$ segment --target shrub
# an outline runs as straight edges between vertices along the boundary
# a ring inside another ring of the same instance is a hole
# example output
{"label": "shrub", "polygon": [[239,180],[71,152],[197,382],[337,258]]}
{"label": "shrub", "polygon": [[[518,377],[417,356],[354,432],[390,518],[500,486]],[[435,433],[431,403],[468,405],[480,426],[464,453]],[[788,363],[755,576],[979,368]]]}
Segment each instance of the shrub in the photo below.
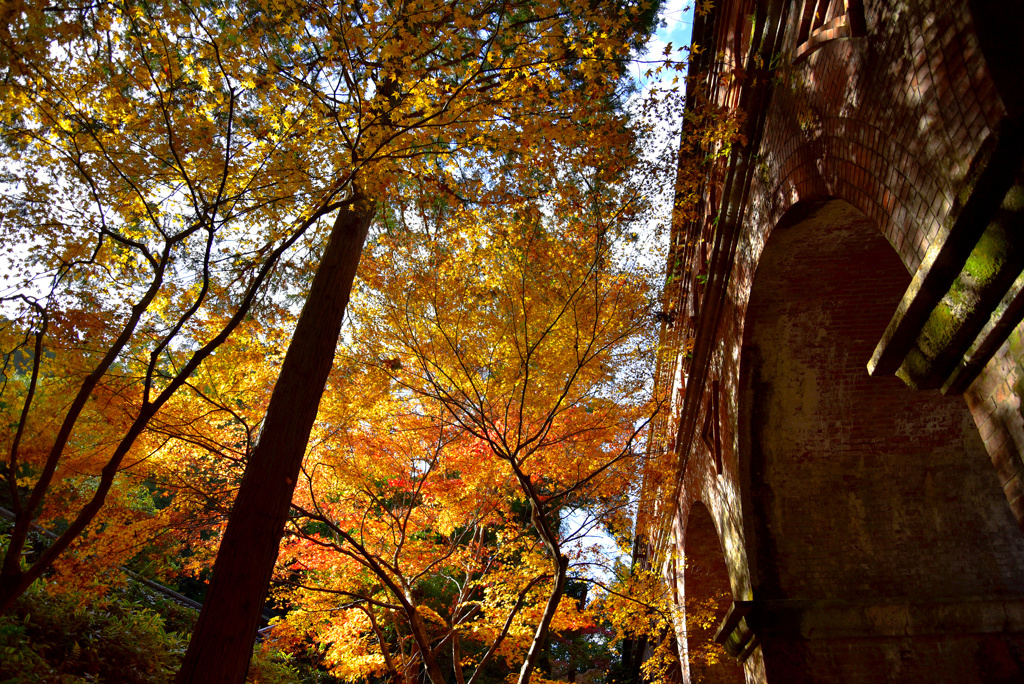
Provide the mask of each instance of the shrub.
{"label": "shrub", "polygon": [[73,595],[51,596],[37,586],[21,597],[10,613],[0,617],[0,680],[6,684],[37,682],[115,682],[127,684],[158,684],[172,681],[187,641],[182,634],[165,632],[163,617],[153,610],[124,601],[110,601],[103,604],[83,604]]}

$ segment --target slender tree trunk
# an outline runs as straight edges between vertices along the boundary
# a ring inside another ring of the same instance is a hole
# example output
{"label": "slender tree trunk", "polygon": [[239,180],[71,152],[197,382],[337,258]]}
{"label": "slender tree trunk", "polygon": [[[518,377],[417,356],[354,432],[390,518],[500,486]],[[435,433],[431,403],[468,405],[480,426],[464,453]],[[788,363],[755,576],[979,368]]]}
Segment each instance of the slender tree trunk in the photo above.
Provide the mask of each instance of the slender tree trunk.
{"label": "slender tree trunk", "polygon": [[428,678],[432,684],[447,684],[444,676],[430,647],[429,631],[420,617],[415,605],[410,598],[408,602],[407,615],[416,646],[420,653],[423,666],[426,670]]}
{"label": "slender tree trunk", "polygon": [[245,679],[262,609],[310,433],[332,363],[344,313],[375,206],[357,193],[355,204],[340,210],[288,349],[266,413],[262,433],[246,467],[213,570],[210,588],[176,681],[180,684],[241,684]]}
{"label": "slender tree trunk", "polygon": [[0,568],[0,614],[4,613],[13,606],[15,600],[25,592],[33,580],[27,577],[27,573],[22,572],[20,562],[23,551],[27,544],[28,536],[32,519],[29,513],[23,511],[16,515],[15,522],[9,536],[6,555]]}
{"label": "slender tree trunk", "polygon": [[541,536],[551,555],[554,574],[554,585],[550,594],[540,621],[535,630],[534,637],[520,671],[517,684],[529,684],[533,671],[546,647],[548,640],[549,627],[558,608],[566,587],[569,559],[561,553],[560,544],[552,531],[534,491],[529,483],[529,479],[516,466],[512,465],[523,489],[531,497],[531,523]]}
{"label": "slender tree trunk", "polygon": [[557,558],[553,562],[555,570],[555,584],[549,596],[540,622],[535,630],[534,637],[520,671],[517,684],[529,684],[533,672],[545,648],[547,642],[549,627],[563,595],[567,577],[568,559],[559,553]]}
{"label": "slender tree trunk", "polygon": [[457,631],[453,634],[452,647],[454,676],[457,684],[466,684],[462,664],[462,657],[460,645],[460,638]]}

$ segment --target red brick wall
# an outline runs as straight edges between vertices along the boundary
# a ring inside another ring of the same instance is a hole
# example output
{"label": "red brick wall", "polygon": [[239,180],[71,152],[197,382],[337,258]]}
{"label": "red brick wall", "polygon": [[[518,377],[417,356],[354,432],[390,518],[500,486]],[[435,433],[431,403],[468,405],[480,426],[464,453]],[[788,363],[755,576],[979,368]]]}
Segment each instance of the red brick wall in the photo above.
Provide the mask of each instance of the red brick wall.
{"label": "red brick wall", "polygon": [[1024,419],[1021,412],[1021,401],[1024,358],[1024,344],[1021,337],[1021,328],[1018,328],[1001,348],[964,395],[970,407],[1009,504],[1019,523],[1024,525],[1024,436]]}
{"label": "red brick wall", "polygon": [[[918,2],[896,13],[891,2],[869,2],[867,8],[868,37],[831,41],[798,66],[787,65],[783,55],[769,114],[752,201],[759,219],[773,225],[797,200],[834,195],[845,200],[870,217],[897,251],[910,272],[916,270],[952,207],[955,194],[983,141],[994,131],[1005,112],[987,69],[966,3]],[[785,55],[795,50],[795,36],[792,30],[784,44]]]}
{"label": "red brick wall", "polygon": [[964,400],[934,391],[914,391],[895,377],[868,377],[864,366],[910,279],[898,258],[870,221],[843,201],[831,201],[794,226],[777,228],[761,257],[745,319],[740,392],[740,469],[750,471],[745,518],[759,559],[754,589],[776,598],[805,597],[823,599],[887,595],[968,595],[1015,592],[1024,585],[1024,546]]}
{"label": "red brick wall", "polygon": [[[967,2],[865,2],[867,37],[831,41],[795,67],[787,58],[796,48],[795,26],[802,3],[791,3],[761,147],[750,160],[755,166],[743,227],[692,444],[679,446],[686,465],[673,530],[685,554],[684,530],[692,502],[703,501],[715,521],[735,600],[798,602],[797,617],[778,630],[762,629],[763,643],[744,665],[750,681],[1023,681],[1020,620],[991,625],[983,612],[947,623],[946,635],[920,605],[1000,596],[1013,603],[1024,593],[1024,540],[1015,526],[1024,520],[1024,422],[1019,395],[1024,391],[1024,341],[1018,329],[963,398],[911,391],[894,378],[868,378],[865,365],[908,282],[942,229],[976,153],[1007,113],[987,67]],[[877,615],[919,614],[915,636],[897,637],[897,627],[872,626],[874,636],[805,638],[810,624],[881,596],[917,606],[877,607]],[[718,382],[722,474],[700,432],[710,406],[713,382]],[[830,206],[843,220],[794,226],[826,197],[844,201]],[[744,16],[750,2],[725,2],[721,17]],[[763,625],[787,611],[772,603]],[[680,354],[674,360],[687,375],[687,360]]]}
{"label": "red brick wall", "polygon": [[[716,626],[723,618],[730,605],[731,589],[722,551],[710,512],[699,502],[690,507],[685,533],[685,543],[688,550],[682,574],[683,581],[680,587],[687,599],[685,623],[688,667],[684,669],[689,680],[709,684],[731,684],[744,681],[743,667],[729,657],[713,641]],[[709,626],[705,621],[710,618],[714,620]]]}
{"label": "red brick wall", "polygon": [[[888,600],[953,601],[996,595],[1016,595],[1024,583],[1024,544],[963,399],[910,389],[895,377],[869,377],[863,367],[910,279],[896,255],[870,222],[844,202],[832,201],[795,225],[776,229],[760,259],[745,319],[739,410],[739,469],[749,471],[744,500],[748,556],[753,556],[752,590],[757,599],[864,602],[867,611]],[[937,653],[919,652],[915,640],[901,645],[877,636],[874,650],[862,644],[851,651],[846,639],[800,644],[798,674],[810,667],[829,679],[849,670],[882,677],[889,671],[885,653],[899,650],[906,678],[912,674],[922,682],[936,666]],[[773,639],[769,629],[763,646],[767,677],[792,682],[793,640]],[[982,641],[958,634],[963,652],[982,649]],[[960,665],[960,651],[948,666]]]}

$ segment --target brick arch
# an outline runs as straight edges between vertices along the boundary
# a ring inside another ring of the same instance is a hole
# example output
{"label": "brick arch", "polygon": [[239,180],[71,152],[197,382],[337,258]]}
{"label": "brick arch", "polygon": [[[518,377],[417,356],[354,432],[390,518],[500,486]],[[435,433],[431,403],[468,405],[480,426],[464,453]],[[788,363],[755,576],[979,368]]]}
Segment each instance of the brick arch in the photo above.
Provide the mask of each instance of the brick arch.
{"label": "brick arch", "polygon": [[[980,661],[992,659],[1023,677],[1011,654],[1024,646],[1019,637],[996,636],[981,623],[965,619],[942,625],[942,612],[1016,596],[1024,582],[1024,546],[963,398],[911,390],[894,377],[869,377],[864,365],[910,279],[907,270],[873,222],[849,203],[835,199],[795,204],[770,234],[759,258],[746,311],[739,373],[738,450],[745,539],[753,596],[747,622],[760,639],[768,681],[841,681],[848,666],[862,672],[874,666],[880,682],[898,661],[907,681],[976,681]],[[907,637],[908,623],[932,636]],[[997,549],[990,540],[1003,540]]]}
{"label": "brick arch", "polygon": [[[674,402],[662,440],[678,454],[681,473],[670,509],[674,540],[681,544],[689,501],[706,501],[721,536],[735,600],[722,629],[731,654],[744,658],[747,681],[1024,681],[1024,546],[1010,509],[1024,525],[1024,301],[1016,280],[1024,267],[1024,210],[1016,199],[1024,185],[1024,92],[1020,88],[1023,10],[992,0],[845,1],[863,8],[864,32],[816,42],[795,59],[793,54],[813,37],[799,30],[807,5],[840,7],[826,0],[760,3],[751,43],[761,51],[735,74],[718,52],[737,32],[747,0],[723,0],[704,23],[701,42],[714,47],[689,75],[707,84],[720,104],[741,103],[746,137],[707,179],[705,220],[675,227],[674,245],[706,243],[671,264],[666,311],[686,314],[665,323],[659,385]],[[679,274],[704,276],[697,287]]]}
{"label": "brick arch", "polygon": [[689,507],[683,540],[683,556],[684,562],[683,579],[684,611],[686,615],[685,641],[687,666],[684,670],[684,681],[711,684],[731,684],[744,682],[743,666],[732,659],[724,656],[714,641],[717,626],[722,622],[732,601],[731,583],[719,535],[710,512],[702,502],[694,500]]}
{"label": "brick arch", "polygon": [[[769,225],[773,225],[798,203],[831,197],[842,198],[872,221],[899,255],[908,271],[916,270],[947,219],[955,201],[951,182],[920,156],[920,150],[870,119],[874,112],[861,113],[869,119],[839,116],[821,116],[815,119],[813,131],[799,130],[799,120],[790,121],[794,130],[773,130],[775,147],[767,149],[762,165],[754,205]],[[964,175],[983,162],[978,153],[995,135],[986,127],[971,157],[964,160]],[[784,108],[791,106],[784,95],[777,107]],[[780,116],[772,122],[778,128],[785,128]]]}
{"label": "brick arch", "polygon": [[787,141],[777,162],[777,180],[767,193],[769,222],[776,223],[798,203],[830,197],[840,197],[873,221],[901,258],[908,271],[916,270],[935,235],[933,228],[941,225],[952,204],[949,188],[932,176],[911,151],[874,124],[854,118],[831,117],[821,120],[817,138],[809,139],[804,134]]}
{"label": "brick arch", "polygon": [[[771,226],[800,201],[840,196],[871,219],[901,257],[908,270],[915,272],[955,208],[957,195],[975,167],[984,163],[979,154],[996,135],[1007,112],[979,44],[971,11],[966,4],[921,1],[911,12],[921,15],[921,22],[895,20],[891,3],[864,2],[867,24],[865,36],[828,42],[804,61],[780,69],[766,114],[766,124],[752,184],[751,203],[755,221]],[[800,12],[793,12],[782,54],[793,54],[798,49]]]}

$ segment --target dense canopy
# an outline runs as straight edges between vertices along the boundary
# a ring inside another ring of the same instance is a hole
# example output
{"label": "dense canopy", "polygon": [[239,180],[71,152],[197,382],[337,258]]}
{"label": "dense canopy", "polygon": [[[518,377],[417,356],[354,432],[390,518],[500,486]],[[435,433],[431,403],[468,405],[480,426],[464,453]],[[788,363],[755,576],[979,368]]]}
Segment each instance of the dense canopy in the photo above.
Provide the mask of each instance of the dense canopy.
{"label": "dense canopy", "polygon": [[[123,0],[74,8],[32,0],[4,5],[0,41],[0,223],[3,477],[0,505],[14,515],[1,538],[0,612],[11,610],[35,581],[52,592],[103,595],[119,582],[123,564],[206,600],[178,681],[241,681],[264,607],[277,613],[261,648],[278,648],[342,679],[494,681],[518,670],[518,680],[568,678],[610,669],[616,638],[648,638],[663,645],[672,616],[655,575],[629,574],[595,532],[629,549],[646,426],[662,405],[651,394],[660,268],[657,201],[673,167],[648,147],[650,123],[625,112],[633,86],[625,71],[653,29],[656,5],[616,0],[342,2]],[[650,96],[647,114],[679,106],[663,94]],[[41,542],[35,525],[57,535]]]}

